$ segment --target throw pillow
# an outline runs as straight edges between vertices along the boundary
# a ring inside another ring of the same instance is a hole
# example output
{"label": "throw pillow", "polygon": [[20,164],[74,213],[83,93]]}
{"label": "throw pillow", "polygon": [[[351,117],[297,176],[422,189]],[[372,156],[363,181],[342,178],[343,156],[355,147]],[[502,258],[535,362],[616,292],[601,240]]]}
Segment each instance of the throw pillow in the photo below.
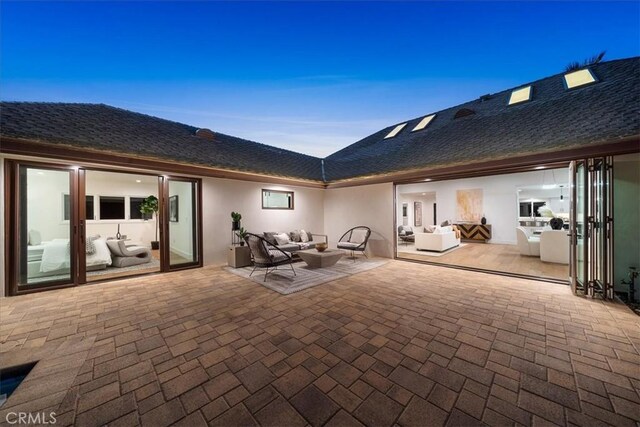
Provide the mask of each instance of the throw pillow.
{"label": "throw pillow", "polygon": [[35,230],[30,230],[28,234],[30,235],[28,237],[29,245],[40,245],[42,242],[41,235],[39,231]]}
{"label": "throw pillow", "polygon": [[96,236],[89,236],[86,238],[85,247],[85,251],[87,255],[92,255],[96,253],[96,247],[94,242],[101,236],[98,235],[94,235]]}
{"label": "throw pillow", "polygon": [[300,230],[300,236],[301,240],[299,240],[303,243],[310,242],[308,234],[305,230]]}
{"label": "throw pillow", "polygon": [[290,239],[293,242],[301,242],[300,230],[295,230],[289,233]]}
{"label": "throw pillow", "polygon": [[436,231],[437,226],[433,225],[429,225],[425,227],[424,230],[425,233],[434,233],[435,229]]}
{"label": "throw pillow", "polygon": [[275,232],[264,232],[264,236],[265,240],[274,245],[276,245],[278,244],[274,236],[279,233]]}
{"label": "throw pillow", "polygon": [[279,234],[275,234],[274,237],[277,243],[277,245],[282,245],[286,244],[290,242],[290,238],[288,234],[286,233],[281,233]]}
{"label": "throw pillow", "polygon": [[445,220],[445,221],[441,223],[442,228],[443,227],[451,225],[450,224],[449,220]]}

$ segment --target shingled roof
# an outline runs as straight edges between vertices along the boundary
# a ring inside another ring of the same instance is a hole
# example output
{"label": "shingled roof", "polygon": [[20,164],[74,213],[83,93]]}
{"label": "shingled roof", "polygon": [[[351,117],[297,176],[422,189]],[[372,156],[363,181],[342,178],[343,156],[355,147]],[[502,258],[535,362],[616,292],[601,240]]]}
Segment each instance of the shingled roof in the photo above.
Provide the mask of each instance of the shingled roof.
{"label": "shingled roof", "polygon": [[[598,63],[589,67],[599,82],[572,89],[565,89],[562,73],[437,112],[425,111],[425,115],[406,121],[407,125],[395,137],[384,139],[398,124],[387,127],[325,158],[326,179],[330,181],[418,169],[492,160],[522,155],[542,153],[617,141],[623,138],[640,135],[640,57]],[[532,85],[532,100],[509,106],[508,101],[512,90]],[[412,132],[413,128],[427,115],[436,113],[435,117],[424,130]],[[454,119],[455,114],[462,109],[472,110],[475,114]]]}
{"label": "shingled roof", "polygon": [[[562,73],[437,112],[426,111],[424,115],[407,121],[405,127],[394,137],[384,139],[397,124],[385,128],[323,159],[318,158],[214,132],[212,140],[195,136],[195,127],[101,104],[85,104],[0,102],[0,136],[176,161],[231,170],[323,182],[332,182],[360,177],[472,163],[615,142],[640,135],[640,57],[597,63],[589,68],[599,82],[574,89],[565,89]],[[532,85],[532,100],[509,106],[508,102],[512,89]],[[435,113],[435,117],[424,130],[412,132],[413,128],[427,115]],[[454,118],[460,110],[469,110],[475,114],[461,114]]]}
{"label": "shingled roof", "polygon": [[198,128],[183,124],[102,104],[37,103],[25,102],[1,102],[0,107],[0,136],[100,150],[122,154],[128,154],[244,172],[260,173],[274,176],[322,181],[321,162],[318,158],[215,132],[212,140],[194,136]]}

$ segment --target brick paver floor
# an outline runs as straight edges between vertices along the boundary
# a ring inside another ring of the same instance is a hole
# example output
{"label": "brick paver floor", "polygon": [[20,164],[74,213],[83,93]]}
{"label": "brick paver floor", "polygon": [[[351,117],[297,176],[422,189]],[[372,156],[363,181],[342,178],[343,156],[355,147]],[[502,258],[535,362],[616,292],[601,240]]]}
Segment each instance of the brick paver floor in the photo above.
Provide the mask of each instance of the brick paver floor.
{"label": "brick paver floor", "polygon": [[326,426],[497,425],[634,425],[640,418],[640,319],[624,306],[572,296],[566,286],[394,261],[385,266],[291,295],[285,296],[214,267],[2,299],[0,332],[2,364],[37,357],[36,375],[21,394],[20,390],[4,405],[26,411],[56,411],[57,425],[217,425]]}

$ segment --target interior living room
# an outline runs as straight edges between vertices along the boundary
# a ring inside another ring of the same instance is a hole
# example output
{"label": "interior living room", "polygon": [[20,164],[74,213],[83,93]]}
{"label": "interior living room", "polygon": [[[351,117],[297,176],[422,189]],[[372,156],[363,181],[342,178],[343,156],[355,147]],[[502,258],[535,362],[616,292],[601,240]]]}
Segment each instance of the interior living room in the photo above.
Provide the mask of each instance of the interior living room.
{"label": "interior living room", "polygon": [[397,258],[405,259],[557,280],[567,282],[569,278],[569,247],[570,239],[568,235],[570,198],[569,185],[569,169],[565,167],[552,169],[541,166],[537,170],[489,176],[435,181],[428,178],[416,183],[396,185],[396,196]]}

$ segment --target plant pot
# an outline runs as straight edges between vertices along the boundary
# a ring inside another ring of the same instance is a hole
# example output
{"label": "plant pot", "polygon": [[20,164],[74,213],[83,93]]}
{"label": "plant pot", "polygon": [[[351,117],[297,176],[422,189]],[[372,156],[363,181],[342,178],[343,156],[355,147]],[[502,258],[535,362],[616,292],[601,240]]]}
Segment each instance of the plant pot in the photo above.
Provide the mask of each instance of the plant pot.
{"label": "plant pot", "polygon": [[158,250],[159,248],[159,241],[152,241],[151,244],[151,249],[154,250]]}
{"label": "plant pot", "polygon": [[240,227],[240,221],[232,221],[232,231],[238,230]]}
{"label": "plant pot", "polygon": [[328,247],[329,246],[325,243],[318,243],[315,247],[315,249],[319,252],[324,252]]}
{"label": "plant pot", "polygon": [[245,242],[244,241],[240,241],[240,246],[244,246],[245,244]]}

